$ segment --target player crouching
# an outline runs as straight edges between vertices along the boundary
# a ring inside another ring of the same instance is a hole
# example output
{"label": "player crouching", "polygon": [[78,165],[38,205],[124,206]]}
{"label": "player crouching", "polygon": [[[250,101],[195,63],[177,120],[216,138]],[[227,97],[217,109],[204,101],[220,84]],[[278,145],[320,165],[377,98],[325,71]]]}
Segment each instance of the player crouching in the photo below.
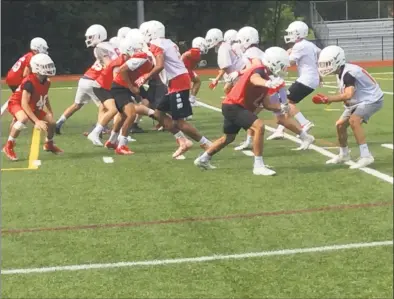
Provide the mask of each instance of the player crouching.
{"label": "player crouching", "polygon": [[360,159],[353,165],[349,168],[356,169],[368,166],[374,162],[374,158],[369,151],[364,131],[362,127],[362,122],[367,123],[370,117],[382,108],[384,95],[380,87],[367,71],[360,67],[346,62],[344,50],[337,46],[328,46],[321,51],[318,62],[319,72],[322,77],[332,73],[336,73],[340,92],[339,94],[329,96],[318,94],[313,97],[314,104],[327,104],[335,102],[344,102],[345,106],[345,110],[339,119],[336,124],[338,139],[340,146],[340,154],[329,160],[325,164],[337,164],[346,162],[350,160],[349,150],[347,141],[348,137],[347,132],[348,125],[351,127],[360,150]]}
{"label": "player crouching", "polygon": [[224,117],[224,136],[215,141],[203,154],[194,161],[195,166],[205,169],[211,169],[216,168],[209,163],[212,156],[234,141],[236,136],[242,127],[245,130],[251,129],[254,133],[253,146],[253,152],[255,157],[254,162],[253,174],[269,176],[274,175],[274,171],[265,166],[262,155],[263,149],[263,145],[264,125],[262,120],[258,118],[254,112],[258,106],[262,105],[268,110],[278,112],[282,110],[282,106],[278,103],[271,103],[269,94],[269,90],[277,88],[284,83],[283,79],[279,78],[270,79],[268,71],[265,66],[261,65],[252,67],[240,77],[222,103],[222,113]]}
{"label": "player crouching", "polygon": [[[52,111],[48,97],[48,92],[50,85],[49,76],[54,76],[56,72],[55,64],[48,55],[40,53],[35,55],[31,59],[30,64],[32,73],[25,78],[12,96],[9,101],[8,108],[9,112],[14,116],[15,122],[11,129],[7,144],[3,147],[3,151],[10,160],[15,161],[18,159],[14,151],[15,141],[29,119],[34,123],[36,127],[48,133],[44,146],[44,150],[57,154],[64,152],[54,144],[53,139],[56,124],[54,120]],[[48,109],[48,113],[44,112],[44,107]]]}

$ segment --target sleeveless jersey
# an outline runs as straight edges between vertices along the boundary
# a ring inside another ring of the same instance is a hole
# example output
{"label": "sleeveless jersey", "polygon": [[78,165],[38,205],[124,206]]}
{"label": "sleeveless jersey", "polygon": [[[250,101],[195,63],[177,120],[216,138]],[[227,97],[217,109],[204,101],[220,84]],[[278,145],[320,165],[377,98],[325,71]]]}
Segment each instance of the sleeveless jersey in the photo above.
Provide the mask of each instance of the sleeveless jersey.
{"label": "sleeveless jersey", "polygon": [[20,85],[23,79],[23,74],[25,67],[30,67],[30,61],[33,56],[34,56],[33,52],[29,52],[20,58],[18,60],[9,71],[7,74],[6,79],[6,84],[10,86],[16,86]]}

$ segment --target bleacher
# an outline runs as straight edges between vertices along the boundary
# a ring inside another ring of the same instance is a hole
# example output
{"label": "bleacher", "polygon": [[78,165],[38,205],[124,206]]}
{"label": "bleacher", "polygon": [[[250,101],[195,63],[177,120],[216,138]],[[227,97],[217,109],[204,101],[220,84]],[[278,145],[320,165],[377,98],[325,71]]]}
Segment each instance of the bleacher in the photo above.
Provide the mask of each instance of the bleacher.
{"label": "bleacher", "polygon": [[393,19],[381,19],[377,20],[368,20],[346,21],[324,22],[328,29],[328,38],[322,42],[326,45],[337,45],[342,47],[345,51],[349,60],[382,60],[393,59]]}

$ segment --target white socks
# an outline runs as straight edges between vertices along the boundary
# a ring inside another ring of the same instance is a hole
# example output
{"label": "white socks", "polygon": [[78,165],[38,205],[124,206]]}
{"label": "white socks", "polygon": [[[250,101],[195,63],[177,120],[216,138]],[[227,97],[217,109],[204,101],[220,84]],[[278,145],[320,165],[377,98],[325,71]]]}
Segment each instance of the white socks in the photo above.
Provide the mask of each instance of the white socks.
{"label": "white socks", "polygon": [[264,163],[262,156],[255,156],[254,159],[254,167],[263,167],[265,166]]}
{"label": "white socks", "polygon": [[118,146],[119,148],[123,146],[126,146],[128,142],[127,136],[120,136]]}
{"label": "white socks", "polygon": [[211,159],[212,155],[211,157],[207,152],[204,152],[200,157],[201,160],[205,162]]}
{"label": "white socks", "polygon": [[253,136],[252,136],[248,134],[246,139],[246,143],[248,144],[252,144],[253,142]]}
{"label": "white socks", "polygon": [[63,124],[67,119],[63,114],[58,120],[56,123],[58,125],[63,125]]}
{"label": "white socks", "polygon": [[93,129],[91,133],[97,135],[95,136],[99,136],[99,134],[103,131],[104,127],[101,124],[97,123],[95,128]]}
{"label": "white socks", "polygon": [[294,114],[294,118],[298,121],[301,126],[303,126],[307,124],[308,123],[310,122],[305,118],[301,112],[298,112],[295,116]]}
{"label": "white socks", "polygon": [[185,136],[182,131],[177,132],[179,133],[174,134],[174,136],[176,139],[185,138]]}
{"label": "white socks", "polygon": [[207,138],[203,136],[199,142],[201,145],[207,144],[208,145],[212,144],[212,142],[207,139]]}
{"label": "white socks", "polygon": [[363,157],[367,157],[371,156],[371,153],[369,152],[368,145],[366,144],[362,144],[360,145],[359,146],[360,152],[360,156]]}
{"label": "white socks", "polygon": [[9,136],[8,139],[8,141],[11,141],[13,142],[17,139],[11,136]]}
{"label": "white socks", "polygon": [[340,147],[340,155],[343,156],[347,156],[349,153],[349,149],[346,145],[346,147]]}
{"label": "white socks", "polygon": [[118,137],[119,135],[120,134],[113,131],[111,131],[111,134],[109,138],[109,142],[113,144],[117,143]]}

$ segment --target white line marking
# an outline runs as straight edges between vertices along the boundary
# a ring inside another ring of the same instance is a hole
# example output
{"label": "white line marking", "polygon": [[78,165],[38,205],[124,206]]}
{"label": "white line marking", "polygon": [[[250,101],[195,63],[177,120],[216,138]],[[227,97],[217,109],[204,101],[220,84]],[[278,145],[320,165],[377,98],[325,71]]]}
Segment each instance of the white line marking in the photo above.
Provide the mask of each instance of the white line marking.
{"label": "white line marking", "polygon": [[341,245],[336,245],[316,247],[306,248],[286,249],[271,251],[253,252],[240,254],[222,255],[223,254],[216,255],[186,258],[167,259],[159,260],[152,260],[128,262],[107,263],[93,264],[86,264],[63,266],[44,267],[38,268],[14,269],[1,270],[1,274],[5,275],[18,274],[45,273],[49,272],[70,271],[118,268],[131,267],[155,266],[172,264],[195,263],[224,260],[232,260],[252,258],[260,257],[275,256],[292,255],[306,253],[326,252],[350,249],[368,248],[394,245],[392,240],[387,241],[363,243],[353,243]]}
{"label": "white line marking", "polygon": [[114,163],[114,159],[111,157],[103,157],[103,162],[109,164]]}
{"label": "white line marking", "polygon": [[8,99],[1,107],[1,115],[3,115],[3,114],[8,107]]}
{"label": "white line marking", "polygon": [[[359,168],[359,170],[374,176],[378,178],[391,184],[394,184],[394,177],[391,176],[378,171],[377,170],[366,167],[362,168]],[[312,144],[309,148],[327,157],[332,158],[336,156],[336,155],[325,149],[321,147]],[[299,144],[303,143],[300,139],[286,133],[284,133],[284,137],[287,139]],[[219,112],[221,112],[221,109],[204,103],[199,101],[198,100],[199,105],[206,108]],[[276,130],[275,129],[266,125],[265,127],[267,131],[273,132]],[[354,161],[350,161],[345,163],[345,164],[350,166],[355,164],[355,162]]]}
{"label": "white line marking", "polygon": [[254,153],[252,151],[248,150],[244,150],[241,152],[247,156],[252,157],[254,157]]}
{"label": "white line marking", "polygon": [[381,146],[386,148],[394,150],[392,149],[394,149],[394,145],[392,144],[382,144]]}
{"label": "white line marking", "polygon": [[335,146],[331,147],[321,147],[324,149],[339,149],[339,147]]}

